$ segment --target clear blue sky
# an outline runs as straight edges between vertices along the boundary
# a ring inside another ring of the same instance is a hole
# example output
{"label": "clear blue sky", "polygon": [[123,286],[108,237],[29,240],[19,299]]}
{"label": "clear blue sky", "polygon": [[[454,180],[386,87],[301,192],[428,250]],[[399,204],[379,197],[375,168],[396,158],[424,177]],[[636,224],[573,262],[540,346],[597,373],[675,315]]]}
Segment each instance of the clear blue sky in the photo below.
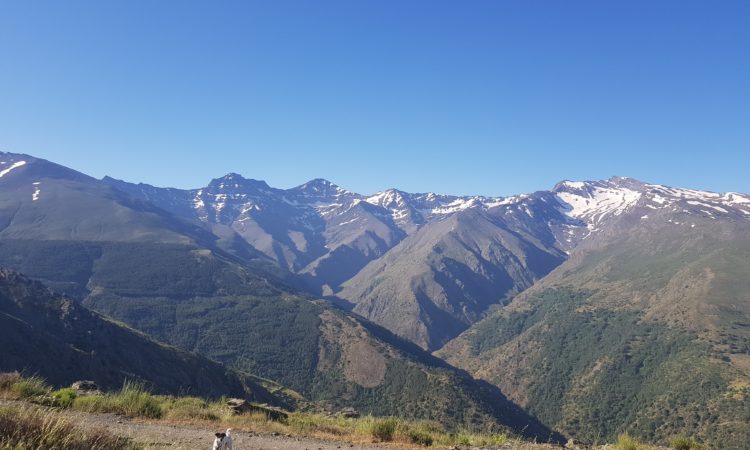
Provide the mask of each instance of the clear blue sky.
{"label": "clear blue sky", "polygon": [[90,174],[178,187],[198,187],[232,170],[286,188],[320,176],[351,190],[367,193],[394,186],[408,191],[503,195],[547,188],[562,179],[598,179],[620,174],[661,183],[716,190],[750,191],[750,1],[665,1],[414,0],[186,1],[0,1],[0,150],[32,153]]}

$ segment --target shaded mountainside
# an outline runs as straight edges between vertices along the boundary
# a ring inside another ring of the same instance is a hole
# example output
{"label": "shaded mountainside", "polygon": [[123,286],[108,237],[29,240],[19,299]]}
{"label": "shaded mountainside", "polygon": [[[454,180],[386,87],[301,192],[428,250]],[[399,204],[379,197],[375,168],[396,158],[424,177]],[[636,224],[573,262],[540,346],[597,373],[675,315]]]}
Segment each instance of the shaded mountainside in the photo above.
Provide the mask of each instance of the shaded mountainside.
{"label": "shaded mountainside", "polygon": [[[500,387],[506,394],[553,428],[565,431],[581,439],[610,438],[623,430],[651,440],[664,439],[681,433],[698,436],[715,448],[750,449],[750,278],[750,223],[724,206],[726,213],[701,204],[699,210],[685,208],[690,199],[674,200],[678,207],[655,210],[648,197],[571,254],[571,258],[530,290],[520,295],[509,307],[479,322],[439,352],[441,357]],[[639,223],[635,230],[628,224]]]}
{"label": "shaded mountainside", "polygon": [[50,291],[42,285],[14,272],[2,269],[0,273],[0,340],[3,350],[0,354],[0,371],[21,371],[42,376],[54,385],[65,386],[79,379],[92,379],[106,390],[119,389],[125,380],[143,381],[156,392],[161,393],[198,395],[213,398],[224,396],[249,397],[278,404],[270,393],[247,377],[237,375],[217,363],[157,342],[143,334],[91,311],[77,303]]}

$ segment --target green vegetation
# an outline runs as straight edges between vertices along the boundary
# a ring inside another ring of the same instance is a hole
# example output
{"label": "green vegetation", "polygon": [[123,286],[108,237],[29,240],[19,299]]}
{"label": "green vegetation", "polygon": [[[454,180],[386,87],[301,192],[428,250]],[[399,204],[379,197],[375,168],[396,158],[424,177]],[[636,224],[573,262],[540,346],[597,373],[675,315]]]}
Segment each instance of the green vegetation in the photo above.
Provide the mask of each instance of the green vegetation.
{"label": "green vegetation", "polygon": [[412,443],[428,447],[432,445],[434,441],[432,435],[426,432],[419,430],[411,430],[408,434],[409,439]]}
{"label": "green vegetation", "polygon": [[[105,389],[119,389],[126,378],[137,379],[149,385],[150,389],[160,393],[181,393],[188,392],[209,397],[224,395],[243,396],[248,390],[259,396],[273,397],[252,380],[229,370],[215,362],[159,343],[143,334],[91,311],[75,301],[50,292],[45,286],[26,277],[3,269],[0,273],[0,341],[7,350],[3,352],[0,362],[0,371],[27,368],[57,386],[67,386],[83,377],[96,380],[98,385]],[[38,387],[30,379],[17,386],[20,395],[34,395]]]}
{"label": "green vegetation", "polygon": [[58,414],[51,410],[29,407],[6,407],[0,409],[0,450],[47,449],[82,450],[136,450],[142,448],[123,438],[114,436],[105,430],[83,430],[72,425]]}
{"label": "green vegetation", "polygon": [[222,415],[226,414],[226,408],[221,401],[209,402],[203,399],[194,397],[181,397],[173,398],[169,397],[161,401],[160,408],[164,413],[164,417],[168,419],[179,420],[192,420],[215,421],[219,420]]}
{"label": "green vegetation", "polygon": [[62,388],[52,393],[51,396],[54,400],[55,405],[65,408],[72,406],[77,396],[76,392],[70,388]]}
{"label": "green vegetation", "polygon": [[[327,303],[276,290],[272,295],[268,286],[252,294],[186,298],[178,285],[161,292],[176,297],[154,297],[149,283],[137,289],[127,275],[133,262],[121,263],[103,256],[94,265],[98,274],[90,284],[93,292],[84,303],[175,346],[207,356],[243,373],[252,373],[281,383],[313,402],[327,401],[331,408],[353,407],[364,414],[438,421],[454,429],[465,427],[481,433],[499,433],[510,429],[523,430],[547,441],[551,432],[507,400],[497,389],[481,386],[471,378],[374,325],[366,324],[333,308]],[[253,378],[230,371],[218,363],[158,343],[71,300],[50,293],[44,286],[12,272],[4,272],[0,283],[0,340],[18,351],[8,353],[0,369],[32,367],[56,386],[65,386],[83,377],[95,380],[105,391],[120,388],[126,373],[130,378],[148,383],[149,389],[162,394],[190,394],[214,398],[223,395],[239,397],[249,395],[251,400],[282,405],[295,399],[281,400]],[[369,376],[366,360],[359,360],[353,346],[362,346],[381,358],[374,384],[357,378]],[[128,404],[89,405],[100,400],[77,398],[73,402],[107,410],[132,409]],[[227,280],[222,292],[253,290],[252,284],[243,285],[241,277],[232,287]],[[154,255],[144,247],[122,245],[133,250],[132,259]],[[226,274],[215,273],[208,278],[231,279],[238,267],[226,264]],[[193,259],[210,258],[206,252],[179,253]],[[105,254],[120,246],[100,243]],[[115,264],[118,270],[102,270],[105,264]],[[130,296],[115,295],[120,288]],[[169,247],[154,247],[160,249],[168,254]]]}
{"label": "green vegetation", "polygon": [[86,285],[92,273],[95,260],[101,256],[101,246],[94,243],[71,241],[5,240],[1,240],[0,245],[0,266],[8,267],[33,277],[43,280],[46,285],[58,291],[75,298],[83,298],[86,293]]}
{"label": "green vegetation", "polygon": [[30,398],[46,394],[49,389],[43,379],[39,377],[31,377],[27,378],[22,378],[10,385],[10,390],[15,393],[18,397],[23,399]]}
{"label": "green vegetation", "polygon": [[[433,420],[453,428],[467,427],[481,433],[506,433],[509,427],[539,433],[540,439],[547,440],[551,434],[518,408],[506,401],[497,389],[480,387],[472,380],[380,328],[361,328],[352,339],[362,340],[376,347],[387,359],[383,382],[376,386],[366,388],[346,378],[344,346],[350,343],[344,336],[350,331],[346,327],[358,327],[357,323],[338,312],[332,312],[327,304],[288,294],[267,297],[246,295],[240,296],[182,299],[133,297],[125,298],[105,293],[87,298],[87,304],[98,311],[117,318],[143,331],[183,349],[205,355],[235,369],[272,379],[298,392],[311,401],[327,401],[335,407],[353,407],[362,413],[377,416],[395,416],[411,420]],[[334,332],[335,340],[325,340],[321,328],[327,325],[338,327],[336,320],[344,324]],[[324,314],[338,319],[324,323],[321,318]]]}
{"label": "green vegetation", "polygon": [[[732,390],[726,377],[727,369],[709,345],[692,334],[642,319],[637,313],[622,309],[595,309],[586,303],[591,292],[560,288],[545,291],[533,298],[526,309],[497,314],[479,323],[466,338],[474,355],[480,360],[511,341],[523,348],[534,347],[534,353],[517,352],[513,358],[523,358],[523,380],[530,380],[524,387],[528,410],[553,428],[564,430],[582,440],[612,439],[624,428],[637,437],[652,441],[683,433],[693,434],[705,441],[720,442],[733,448],[747,448],[747,438],[750,434],[750,407],[747,401],[747,389],[739,388]],[[492,380],[501,386],[503,380],[499,378]]]}
{"label": "green vegetation", "polygon": [[679,436],[670,440],[670,446],[675,450],[695,450],[703,448],[692,438],[684,436]]}
{"label": "green vegetation", "polygon": [[19,240],[8,239],[0,241],[0,267],[8,267],[40,280],[52,288],[74,298],[81,299],[87,295],[87,285],[90,281],[96,287],[128,296],[136,296],[147,292],[151,295],[178,298],[213,295],[218,292],[234,295],[244,294],[269,295],[279,292],[262,279],[240,269],[221,257],[193,245],[146,242],[108,242],[41,240]]}
{"label": "green vegetation", "polygon": [[371,429],[371,433],[374,438],[380,441],[392,441],[396,429],[397,421],[391,418],[387,418],[385,419],[379,420],[373,423]]}
{"label": "green vegetation", "polygon": [[617,450],[641,450],[642,446],[639,442],[630,436],[626,433],[618,436],[616,443]]}
{"label": "green vegetation", "polygon": [[72,406],[77,409],[89,412],[104,412],[121,414],[130,417],[161,418],[164,414],[159,400],[147,391],[142,384],[133,382],[126,382],[120,391],[112,394],[102,396],[96,395],[79,397],[75,399]]}

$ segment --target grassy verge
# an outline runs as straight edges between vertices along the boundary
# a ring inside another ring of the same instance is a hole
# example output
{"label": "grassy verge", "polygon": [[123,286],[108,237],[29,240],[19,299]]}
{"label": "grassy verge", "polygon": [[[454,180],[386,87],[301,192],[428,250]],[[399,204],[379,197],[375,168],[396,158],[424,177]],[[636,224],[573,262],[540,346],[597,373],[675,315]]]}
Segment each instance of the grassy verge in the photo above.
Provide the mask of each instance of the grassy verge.
{"label": "grassy verge", "polygon": [[97,450],[137,450],[141,447],[124,438],[117,437],[105,430],[83,430],[72,425],[54,411],[47,408],[19,407],[0,408],[0,450],[33,449]]}
{"label": "grassy verge", "polygon": [[[138,383],[125,383],[120,391],[96,395],[78,396],[70,389],[52,390],[42,379],[35,377],[23,377],[18,374],[0,374],[0,398],[31,401],[42,405],[91,412],[114,413],[132,417],[192,424],[204,424],[217,427],[229,427],[242,431],[269,432],[353,443],[376,442],[391,442],[408,447],[436,447],[501,445],[515,442],[514,448],[527,448],[527,444],[503,434],[486,434],[465,430],[450,432],[444,429],[439,423],[427,421],[410,421],[399,418],[366,416],[357,418],[348,418],[301,412],[291,412],[285,419],[273,420],[269,415],[259,412],[234,414],[223,399],[211,401],[195,397],[180,397],[153,395]],[[617,450],[647,450],[651,448],[626,435],[622,435],[614,445]],[[673,447],[679,450],[701,448],[691,439],[681,437],[673,440]],[[126,446],[116,447],[85,447],[98,449],[131,448]],[[0,439],[0,450],[23,447],[3,446]]]}

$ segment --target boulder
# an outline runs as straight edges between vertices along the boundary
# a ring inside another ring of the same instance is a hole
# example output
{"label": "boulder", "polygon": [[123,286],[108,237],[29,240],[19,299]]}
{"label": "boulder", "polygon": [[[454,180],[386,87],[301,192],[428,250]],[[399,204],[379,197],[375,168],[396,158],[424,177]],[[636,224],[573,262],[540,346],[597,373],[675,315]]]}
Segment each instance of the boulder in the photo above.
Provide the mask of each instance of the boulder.
{"label": "boulder", "polygon": [[346,418],[359,418],[360,414],[354,408],[350,407],[346,407],[336,413],[336,416]]}
{"label": "boulder", "polygon": [[98,395],[102,393],[95,381],[87,380],[80,380],[72,383],[71,388],[75,391],[77,396],[94,395]]}

